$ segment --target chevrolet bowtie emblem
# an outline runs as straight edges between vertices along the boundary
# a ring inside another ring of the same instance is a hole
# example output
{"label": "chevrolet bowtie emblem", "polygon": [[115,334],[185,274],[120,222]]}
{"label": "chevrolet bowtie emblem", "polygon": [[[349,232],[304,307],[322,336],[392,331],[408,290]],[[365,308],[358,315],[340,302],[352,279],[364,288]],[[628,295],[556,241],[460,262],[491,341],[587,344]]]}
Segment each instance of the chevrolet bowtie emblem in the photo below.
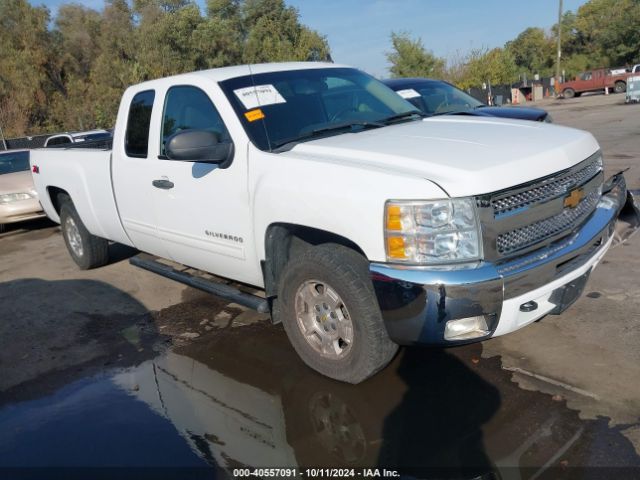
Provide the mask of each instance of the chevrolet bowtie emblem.
{"label": "chevrolet bowtie emblem", "polygon": [[564,207],[571,208],[576,208],[584,196],[584,193],[582,189],[578,188],[571,191],[569,195],[564,199]]}

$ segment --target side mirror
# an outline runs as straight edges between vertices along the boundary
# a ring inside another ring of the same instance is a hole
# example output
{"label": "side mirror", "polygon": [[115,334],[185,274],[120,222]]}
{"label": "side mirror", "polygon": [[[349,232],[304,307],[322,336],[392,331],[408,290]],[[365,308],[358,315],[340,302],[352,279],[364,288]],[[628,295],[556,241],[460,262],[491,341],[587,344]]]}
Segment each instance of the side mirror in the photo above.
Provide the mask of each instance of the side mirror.
{"label": "side mirror", "polygon": [[168,159],[183,161],[211,163],[220,164],[230,162],[233,152],[233,143],[229,141],[223,142],[220,141],[221,133],[204,130],[198,130],[192,129],[178,132],[168,137],[165,143],[165,153]]}

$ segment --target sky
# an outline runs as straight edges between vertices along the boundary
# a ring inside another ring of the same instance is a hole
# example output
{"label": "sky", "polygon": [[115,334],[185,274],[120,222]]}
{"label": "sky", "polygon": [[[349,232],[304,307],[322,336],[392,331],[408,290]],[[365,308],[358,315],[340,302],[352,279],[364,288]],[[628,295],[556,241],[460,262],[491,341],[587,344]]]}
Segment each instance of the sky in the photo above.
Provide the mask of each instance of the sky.
{"label": "sky", "polygon": [[[388,64],[385,53],[390,50],[390,32],[407,32],[414,37],[421,38],[425,47],[441,57],[450,58],[458,53],[463,54],[474,48],[489,48],[500,47],[528,27],[533,26],[549,29],[557,20],[558,0],[538,0],[534,2],[516,2],[504,0],[284,0],[298,10],[302,22],[326,36],[335,62],[355,66],[377,77],[388,77]],[[47,5],[54,14],[60,4],[70,2],[67,0],[31,0],[32,5]],[[564,0],[564,10],[576,10],[587,0]],[[88,0],[80,3],[86,6],[101,9],[104,0]],[[196,0],[202,7],[205,0]]]}

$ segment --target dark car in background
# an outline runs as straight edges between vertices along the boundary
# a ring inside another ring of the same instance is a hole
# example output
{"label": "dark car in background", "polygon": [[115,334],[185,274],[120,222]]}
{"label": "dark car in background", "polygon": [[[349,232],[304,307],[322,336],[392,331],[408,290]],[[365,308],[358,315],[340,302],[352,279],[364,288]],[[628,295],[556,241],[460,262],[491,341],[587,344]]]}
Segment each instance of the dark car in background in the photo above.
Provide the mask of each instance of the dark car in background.
{"label": "dark car in background", "polygon": [[526,107],[502,107],[486,105],[465,92],[446,82],[439,80],[423,78],[401,78],[384,80],[384,83],[427,115],[459,114],[476,116],[497,117],[546,122],[551,123],[553,118],[543,109]]}

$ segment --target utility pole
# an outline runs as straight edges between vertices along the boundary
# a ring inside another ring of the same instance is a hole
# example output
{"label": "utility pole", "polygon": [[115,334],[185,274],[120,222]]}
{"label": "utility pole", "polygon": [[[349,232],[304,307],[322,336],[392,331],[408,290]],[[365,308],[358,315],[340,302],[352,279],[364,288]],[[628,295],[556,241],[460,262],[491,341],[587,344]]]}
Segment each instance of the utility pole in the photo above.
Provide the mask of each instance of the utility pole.
{"label": "utility pole", "polygon": [[556,68],[555,85],[556,95],[560,94],[558,86],[560,82],[560,77],[561,69],[560,71],[561,53],[561,32],[562,24],[563,4],[563,0],[559,0],[558,20],[557,37],[557,49]]}

